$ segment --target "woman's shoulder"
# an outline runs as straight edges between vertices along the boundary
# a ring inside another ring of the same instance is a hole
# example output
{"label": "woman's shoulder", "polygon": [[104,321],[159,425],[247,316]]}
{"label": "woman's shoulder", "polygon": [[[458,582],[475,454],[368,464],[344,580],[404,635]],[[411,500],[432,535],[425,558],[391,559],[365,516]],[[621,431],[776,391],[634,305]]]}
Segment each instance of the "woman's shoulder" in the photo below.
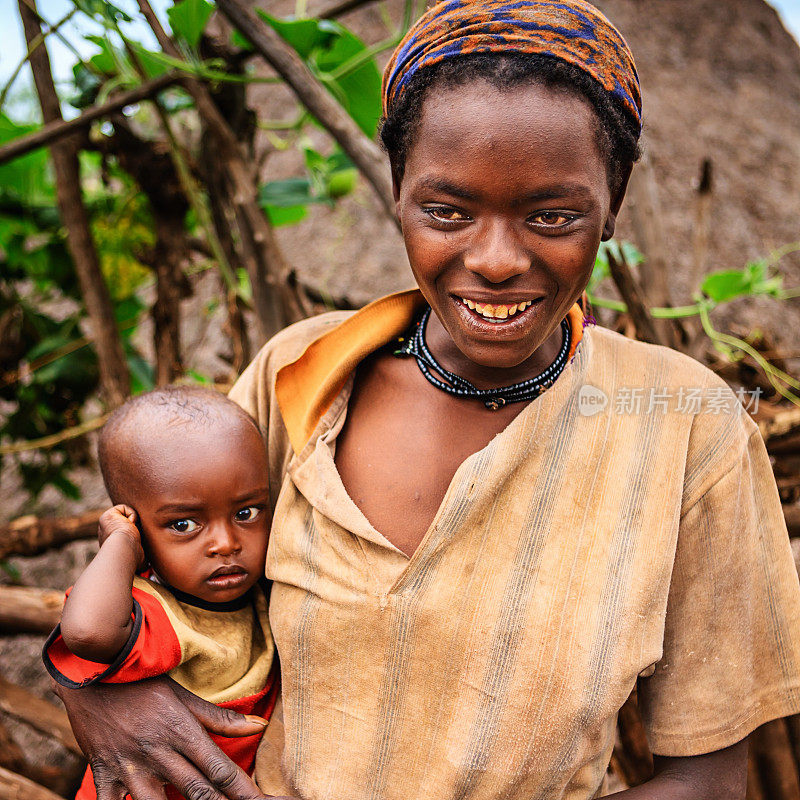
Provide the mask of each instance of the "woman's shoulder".
{"label": "woman's shoulder", "polygon": [[665,386],[682,386],[687,389],[694,388],[705,390],[711,388],[722,388],[730,390],[724,380],[706,366],[690,356],[672,348],[631,339],[619,333],[600,326],[591,327],[592,356],[590,362],[590,371],[595,372],[602,370],[606,375],[614,376],[615,382],[628,382],[634,385],[653,387],[660,383]]}
{"label": "woman's shoulder", "polygon": [[308,346],[332,329],[339,325],[356,312],[350,311],[333,311],[317,315],[294,323],[276,334],[266,342],[253,359],[247,371],[257,371],[262,377],[265,372],[274,373],[282,367],[294,361],[301,356]]}

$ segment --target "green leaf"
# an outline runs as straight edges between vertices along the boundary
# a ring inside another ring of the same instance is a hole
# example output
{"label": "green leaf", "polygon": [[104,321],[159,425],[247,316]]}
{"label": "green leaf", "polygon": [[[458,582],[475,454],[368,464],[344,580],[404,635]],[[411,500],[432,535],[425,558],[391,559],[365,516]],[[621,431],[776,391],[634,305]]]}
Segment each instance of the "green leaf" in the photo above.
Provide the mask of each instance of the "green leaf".
{"label": "green leaf", "polygon": [[259,203],[263,206],[272,206],[280,208],[289,208],[310,203],[316,200],[311,191],[311,183],[308,178],[290,178],[285,180],[273,181],[261,186],[259,190]]}
{"label": "green leaf", "polygon": [[[46,149],[39,149],[0,166],[0,193],[28,205],[45,203],[52,204],[55,199],[55,191],[49,168],[48,154]],[[0,144],[4,144],[38,129],[39,125],[18,125],[4,115],[0,114]]]}
{"label": "green leaf", "polygon": [[723,302],[749,293],[749,283],[745,270],[727,270],[709,274],[702,283],[701,289],[704,294],[717,302]]}
{"label": "green leaf", "polygon": [[782,290],[783,278],[779,275],[769,275],[768,264],[764,261],[750,262],[743,270],[725,270],[709,274],[702,283],[701,289],[704,294],[716,302],[726,302],[738,297],[753,295],[765,295],[778,296]]}
{"label": "green leaf", "polygon": [[361,54],[367,49],[365,43],[337,22],[311,19],[295,20],[280,20],[257,8],[257,13],[288,43],[292,46],[314,71],[321,74],[328,89],[347,110],[362,130],[370,137],[374,136],[381,113],[381,76],[374,58],[369,59],[348,74],[338,78],[330,77],[331,73]]}
{"label": "green leaf", "polygon": [[[381,98],[381,74],[373,57],[348,74],[331,81],[337,90],[333,92],[363,131],[371,138],[375,135],[382,111]],[[332,72],[366,50],[366,45],[356,36],[336,23],[339,34],[329,49],[317,53],[315,59],[318,70],[324,74]]]}
{"label": "green leaf", "polygon": [[353,191],[358,181],[359,173],[356,168],[346,168],[333,172],[328,179],[327,188],[328,195],[332,198],[337,199],[350,193]]}
{"label": "green leaf", "polygon": [[308,208],[304,205],[281,207],[267,204],[263,207],[268,217],[271,224],[276,227],[294,224],[304,219],[308,213]]}
{"label": "green leaf", "polygon": [[209,386],[213,387],[214,383],[212,379],[208,376],[201,373],[193,369],[189,369],[186,374],[189,377],[198,384],[202,386]]}
{"label": "green leaf", "polygon": [[96,101],[98,93],[102,84],[102,80],[82,62],[78,62],[72,68],[74,83],[77,91],[68,102],[75,108],[82,109],[89,107]]}
{"label": "green leaf", "polygon": [[286,42],[292,46],[303,59],[308,59],[316,49],[327,46],[338,33],[339,26],[328,21],[311,19],[293,20],[281,20],[258,8],[255,12],[276,31]]}
{"label": "green leaf", "polygon": [[73,0],[73,4],[82,12],[88,16],[94,19],[106,22],[132,22],[131,17],[124,11],[106,0]]}
{"label": "green leaf", "polygon": [[21,575],[17,567],[7,560],[2,560],[0,563],[0,569],[15,583],[21,583]]}
{"label": "green leaf", "polygon": [[214,11],[214,6],[206,0],[182,0],[167,10],[168,19],[173,31],[192,47],[196,47],[210,17]]}

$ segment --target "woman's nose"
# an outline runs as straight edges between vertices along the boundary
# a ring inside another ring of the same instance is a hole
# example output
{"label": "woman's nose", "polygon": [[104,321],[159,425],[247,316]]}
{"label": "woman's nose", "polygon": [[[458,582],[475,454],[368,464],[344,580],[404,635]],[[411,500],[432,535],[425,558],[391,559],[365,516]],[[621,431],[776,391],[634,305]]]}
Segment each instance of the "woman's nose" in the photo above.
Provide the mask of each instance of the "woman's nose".
{"label": "woman's nose", "polygon": [[473,241],[464,258],[464,266],[469,270],[485,278],[492,283],[501,283],[515,276],[523,274],[530,269],[531,258],[519,240],[518,234],[509,222],[497,218],[476,228]]}
{"label": "woman's nose", "polygon": [[212,527],[210,534],[207,551],[208,555],[215,555],[228,556],[239,552],[242,548],[241,542],[235,532],[227,525],[222,524]]}

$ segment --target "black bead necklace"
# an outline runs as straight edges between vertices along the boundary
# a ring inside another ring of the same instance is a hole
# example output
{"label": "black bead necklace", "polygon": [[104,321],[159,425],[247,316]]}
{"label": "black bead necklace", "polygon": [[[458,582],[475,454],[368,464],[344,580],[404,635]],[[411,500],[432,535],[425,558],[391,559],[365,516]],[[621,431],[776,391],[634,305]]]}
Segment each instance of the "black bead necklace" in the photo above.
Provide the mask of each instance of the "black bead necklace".
{"label": "black bead necklace", "polygon": [[446,393],[465,399],[480,399],[487,408],[494,411],[510,403],[526,401],[536,398],[552,385],[567,364],[571,341],[571,328],[566,318],[561,324],[563,339],[561,349],[553,362],[541,373],[522,382],[494,389],[480,389],[465,379],[447,370],[438,363],[428,348],[425,339],[425,330],[432,309],[429,306],[415,323],[410,333],[398,340],[401,346],[393,352],[396,357],[414,357],[421,372],[430,383]]}

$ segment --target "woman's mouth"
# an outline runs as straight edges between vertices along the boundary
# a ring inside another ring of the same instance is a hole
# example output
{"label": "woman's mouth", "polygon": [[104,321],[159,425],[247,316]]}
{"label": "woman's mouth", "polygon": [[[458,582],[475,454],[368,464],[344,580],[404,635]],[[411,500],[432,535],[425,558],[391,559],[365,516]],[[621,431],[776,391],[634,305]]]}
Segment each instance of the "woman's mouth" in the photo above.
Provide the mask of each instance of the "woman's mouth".
{"label": "woman's mouth", "polygon": [[237,587],[245,583],[248,579],[248,572],[243,568],[237,565],[224,565],[215,570],[206,580],[208,584],[217,589],[228,589]]}
{"label": "woman's mouth", "polygon": [[483,321],[495,324],[508,323],[517,318],[541,298],[529,299],[521,299],[511,304],[495,304],[482,302],[459,296],[460,303],[471,311],[473,316]]}

